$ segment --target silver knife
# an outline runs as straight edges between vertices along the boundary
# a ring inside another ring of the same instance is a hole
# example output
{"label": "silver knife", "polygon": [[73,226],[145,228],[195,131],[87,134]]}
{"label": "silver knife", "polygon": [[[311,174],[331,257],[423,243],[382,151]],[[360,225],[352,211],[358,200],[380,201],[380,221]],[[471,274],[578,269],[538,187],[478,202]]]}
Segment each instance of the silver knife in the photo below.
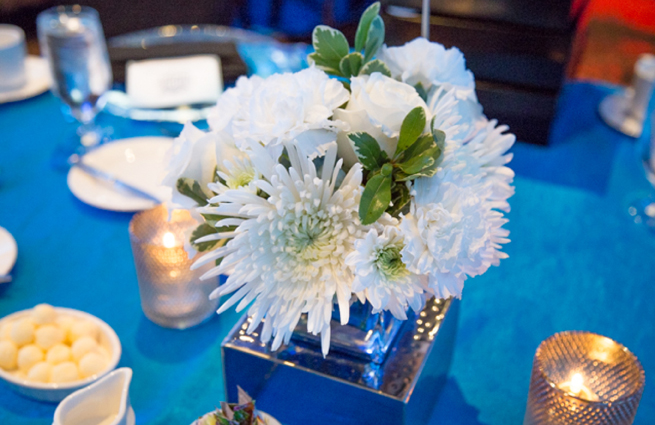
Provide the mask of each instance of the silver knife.
{"label": "silver knife", "polygon": [[95,178],[102,180],[112,185],[117,188],[122,189],[130,193],[145,199],[150,200],[158,204],[163,203],[160,199],[149,193],[135,187],[117,178],[111,174],[84,163],[82,159],[79,155],[75,154],[69,158],[69,163]]}

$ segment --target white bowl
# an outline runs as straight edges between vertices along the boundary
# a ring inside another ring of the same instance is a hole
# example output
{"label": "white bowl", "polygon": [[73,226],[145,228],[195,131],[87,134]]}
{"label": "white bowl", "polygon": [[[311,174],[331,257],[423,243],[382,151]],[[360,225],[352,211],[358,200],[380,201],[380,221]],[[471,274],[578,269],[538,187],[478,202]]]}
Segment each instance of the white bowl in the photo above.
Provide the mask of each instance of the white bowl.
{"label": "white bowl", "polygon": [[[98,318],[86,312],[67,308],[55,307],[57,313],[80,319],[85,319],[97,325],[100,330],[99,344],[110,352],[110,360],[106,369],[99,373],[82,380],[66,383],[38,383],[19,378],[0,368],[0,376],[12,390],[27,397],[40,401],[53,402],[59,402],[71,393],[92,383],[116,368],[121,356],[122,348],[118,336],[110,326]],[[0,319],[0,326],[8,321],[13,321],[30,315],[33,309],[29,309],[13,313]]]}

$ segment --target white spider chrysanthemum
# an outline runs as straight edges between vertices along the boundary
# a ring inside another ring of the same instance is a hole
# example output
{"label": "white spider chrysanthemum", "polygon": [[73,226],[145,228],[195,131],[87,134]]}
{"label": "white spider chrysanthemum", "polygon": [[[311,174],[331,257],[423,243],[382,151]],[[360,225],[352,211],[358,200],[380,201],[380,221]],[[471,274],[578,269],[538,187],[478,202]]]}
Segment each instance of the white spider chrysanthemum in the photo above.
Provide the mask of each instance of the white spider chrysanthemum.
{"label": "white spider chrysanthemum", "polygon": [[232,238],[226,245],[203,256],[193,267],[222,258],[221,264],[210,271],[203,278],[219,275],[227,270],[234,269],[224,285],[212,293],[213,298],[236,291],[219,309],[219,314],[240,300],[236,310],[241,310],[254,300],[248,314],[253,318],[247,332],[253,332],[265,317],[261,338],[265,343],[274,337],[272,348],[277,349],[283,342],[287,343],[303,312],[308,314],[308,332],[321,335],[323,353],[328,354],[330,338],[330,323],[335,294],[338,303],[343,325],[348,321],[353,277],[344,260],[363,231],[358,216],[362,176],[361,165],[352,167],[339,186],[335,188],[342,161],[336,161],[336,144],[332,144],[326,153],[320,176],[311,160],[299,154],[295,146],[286,144],[291,166],[288,170],[269,156],[261,145],[253,143],[251,147],[256,168],[262,172],[263,178],[252,183],[269,197],[264,198],[246,190],[228,190],[209,201],[217,207],[206,207],[202,211],[229,217],[217,223],[217,227],[236,226],[236,230],[209,236],[198,241]]}
{"label": "white spider chrysanthemum", "polygon": [[424,304],[424,286],[422,282],[422,277],[410,272],[403,263],[400,253],[404,245],[403,236],[397,226],[398,220],[393,219],[393,224],[385,226],[379,225],[379,229],[373,228],[362,238],[355,241],[355,250],[348,255],[346,263],[353,268],[355,278],[352,290],[357,293],[362,293],[374,308],[374,312],[388,310],[397,318],[403,320],[407,319],[406,311],[409,305],[414,311],[420,311]]}

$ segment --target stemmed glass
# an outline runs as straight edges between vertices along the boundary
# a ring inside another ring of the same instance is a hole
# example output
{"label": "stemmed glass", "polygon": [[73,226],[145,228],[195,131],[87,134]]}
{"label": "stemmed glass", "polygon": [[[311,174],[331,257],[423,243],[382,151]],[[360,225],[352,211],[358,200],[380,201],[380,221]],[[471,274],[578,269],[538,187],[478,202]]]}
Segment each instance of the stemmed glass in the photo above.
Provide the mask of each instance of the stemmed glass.
{"label": "stemmed glass", "polygon": [[41,12],[37,18],[37,28],[41,51],[48,60],[53,81],[52,92],[62,100],[79,124],[77,131],[79,138],[74,150],[81,153],[88,148],[98,144],[106,137],[107,132],[95,125],[95,117],[102,106],[102,96],[112,85],[112,75],[103,30],[96,10],[87,6],[75,5],[71,6],[56,6]]}
{"label": "stemmed glass", "polygon": [[[651,190],[651,195],[632,202],[628,210],[629,214],[633,217],[635,223],[646,225],[650,230],[655,232],[655,197]],[[655,127],[655,112],[651,117],[651,132],[649,140],[644,140],[643,145],[639,146],[640,152],[640,157],[647,178],[651,185],[655,188]]]}

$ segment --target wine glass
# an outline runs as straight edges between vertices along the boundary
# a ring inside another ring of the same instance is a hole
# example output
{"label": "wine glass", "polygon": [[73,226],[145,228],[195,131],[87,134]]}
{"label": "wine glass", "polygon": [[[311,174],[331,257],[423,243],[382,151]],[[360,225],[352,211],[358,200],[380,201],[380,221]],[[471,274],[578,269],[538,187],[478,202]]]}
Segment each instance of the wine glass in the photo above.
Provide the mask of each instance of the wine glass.
{"label": "wine glass", "polygon": [[[628,211],[633,218],[634,222],[638,224],[643,224],[651,230],[655,232],[655,197],[651,189],[651,194],[646,197],[638,199],[630,204]],[[639,146],[640,152],[640,158],[647,178],[651,185],[655,188],[655,127],[655,112],[651,117],[651,131],[650,138],[645,140],[643,144]]]}
{"label": "wine glass", "polygon": [[79,124],[77,131],[79,138],[75,151],[83,151],[98,144],[107,137],[108,131],[95,125],[95,117],[103,105],[102,96],[112,85],[112,74],[104,35],[97,11],[90,7],[75,5],[71,6],[56,6],[41,12],[37,18],[37,30],[42,54],[46,57],[49,63],[53,84],[50,90],[61,99]]}

